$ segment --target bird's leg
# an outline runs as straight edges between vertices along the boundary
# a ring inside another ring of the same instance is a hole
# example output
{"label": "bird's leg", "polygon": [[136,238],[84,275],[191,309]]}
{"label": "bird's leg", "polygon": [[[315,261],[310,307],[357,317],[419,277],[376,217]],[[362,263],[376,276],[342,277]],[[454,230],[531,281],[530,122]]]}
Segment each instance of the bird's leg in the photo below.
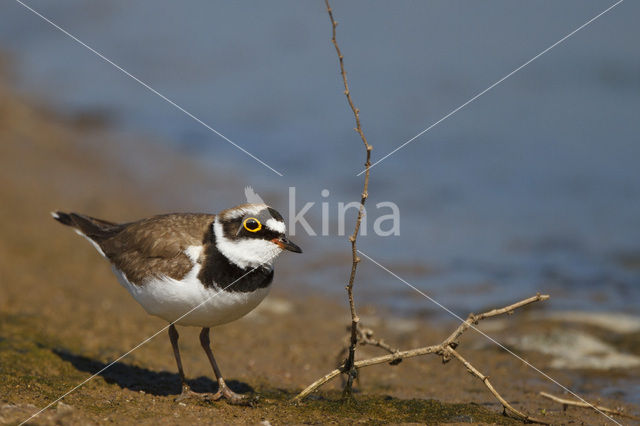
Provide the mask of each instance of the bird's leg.
{"label": "bird's leg", "polygon": [[172,346],[178,369],[181,380],[181,384],[182,388],[181,395],[176,398],[176,401],[181,401],[190,397],[199,396],[199,394],[193,392],[187,383],[186,380],[182,364],[179,350],[178,341],[179,335],[176,328],[174,324],[169,325],[169,335]]}
{"label": "bird's leg", "polygon": [[223,398],[227,399],[231,404],[243,404],[247,403],[248,399],[241,395],[235,393],[226,385],[212,352],[210,345],[209,333],[210,329],[208,328],[203,328],[200,334],[200,342],[202,347],[207,355],[217,380],[219,388],[217,393],[213,395],[213,399],[216,400]]}

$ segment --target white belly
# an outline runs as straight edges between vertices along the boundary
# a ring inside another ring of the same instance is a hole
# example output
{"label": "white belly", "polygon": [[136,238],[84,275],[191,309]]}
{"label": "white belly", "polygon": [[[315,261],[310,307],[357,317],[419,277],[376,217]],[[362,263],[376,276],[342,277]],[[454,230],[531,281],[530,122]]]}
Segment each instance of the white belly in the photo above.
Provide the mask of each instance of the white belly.
{"label": "white belly", "polygon": [[227,323],[240,318],[250,312],[265,298],[269,291],[269,287],[258,289],[252,293],[232,292],[205,287],[196,279],[201,266],[197,263],[192,270],[180,281],[165,276],[151,279],[140,286],[130,283],[124,274],[114,267],[113,269],[120,282],[149,314],[160,317],[169,322],[174,322],[179,325],[188,326],[211,327]]}

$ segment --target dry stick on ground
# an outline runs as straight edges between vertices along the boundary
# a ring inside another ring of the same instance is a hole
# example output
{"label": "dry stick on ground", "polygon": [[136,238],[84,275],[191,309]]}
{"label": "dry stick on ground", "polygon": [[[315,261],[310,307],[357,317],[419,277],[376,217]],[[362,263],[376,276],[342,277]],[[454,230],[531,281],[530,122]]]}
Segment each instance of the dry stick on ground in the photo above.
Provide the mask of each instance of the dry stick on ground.
{"label": "dry stick on ground", "polygon": [[342,397],[350,397],[353,383],[356,373],[356,369],[354,366],[355,352],[358,341],[358,336],[359,318],[357,314],[353,294],[353,287],[356,274],[357,266],[360,260],[357,254],[356,242],[364,212],[364,205],[368,196],[368,188],[371,162],[370,162],[372,147],[367,141],[360,123],[359,111],[355,106],[351,96],[347,81],[346,73],[344,65],[343,56],[336,40],[336,27],[338,25],[333,16],[332,10],[328,0],[325,0],[326,7],[332,26],[332,41],[339,59],[340,70],[345,90],[343,90],[355,118],[356,125],[355,129],[361,138],[366,150],[366,160],[365,165],[366,169],[362,194],[357,218],[353,234],[349,238],[351,243],[352,253],[352,266],[348,283],[346,287],[349,301],[351,318],[351,335],[347,359],[345,363],[345,370],[348,374],[347,380]]}
{"label": "dry stick on ground", "polygon": [[[399,349],[393,347],[388,344],[382,339],[374,339],[373,336],[374,333],[372,329],[368,328],[363,329],[359,327],[358,332],[358,342],[362,345],[369,345],[378,347],[392,354],[399,352]],[[392,365],[396,365],[400,363],[402,359],[400,359],[391,362]]]}
{"label": "dry stick on ground", "polygon": [[[512,314],[514,310],[535,302],[547,300],[549,295],[537,295],[500,309],[496,309],[477,315],[471,314],[449,337],[439,344],[403,351],[393,348],[381,339],[374,339],[372,329],[361,329],[354,302],[353,287],[359,261],[356,243],[364,211],[364,206],[367,199],[371,162],[370,162],[372,147],[368,142],[361,127],[359,112],[352,99],[348,85],[344,63],[344,59],[336,39],[336,28],[338,24],[335,20],[329,1],[325,0],[325,4],[332,26],[332,41],[339,59],[340,69],[345,89],[344,93],[355,118],[356,125],[355,129],[361,138],[366,150],[365,175],[358,214],[354,232],[349,238],[352,249],[352,267],[348,283],[346,287],[351,313],[350,339],[347,358],[343,365],[315,381],[294,398],[294,401],[300,401],[326,383],[342,373],[348,373],[348,378],[343,393],[343,397],[351,395],[353,382],[358,369],[387,362],[393,365],[400,363],[403,359],[430,354],[436,354],[442,357],[444,363],[454,358],[461,362],[470,373],[480,379],[487,388],[502,405],[505,413],[510,413],[522,421],[544,424],[548,423],[525,414],[512,407],[495,389],[487,377],[478,370],[455,350],[458,345],[457,341],[468,328],[484,319],[504,314]],[[386,350],[390,354],[355,362],[355,351],[358,344],[369,344]],[[618,410],[563,399],[541,392],[543,396],[564,404],[596,409],[608,413],[637,419],[637,417],[626,414]]]}
{"label": "dry stick on ground", "polygon": [[563,404],[563,408],[566,410],[567,406],[572,406],[591,409],[603,412],[609,414],[615,415],[628,418],[635,420],[640,420],[640,417],[635,416],[624,412],[620,409],[613,409],[602,406],[597,405],[573,400],[566,399],[544,392],[540,392],[539,394],[544,397],[552,400],[559,403]]}
{"label": "dry stick on ground", "polygon": [[[359,345],[369,345],[377,347],[382,349],[391,354],[398,352],[399,350],[386,343],[383,339],[374,339],[373,336],[374,333],[372,329],[358,326],[357,331],[357,341]],[[344,348],[340,351],[337,357],[338,365],[342,365],[344,362],[344,356],[348,351],[349,346],[350,342],[350,332],[351,326],[347,327],[347,331],[349,331],[348,341]],[[393,364],[400,363],[398,362]]]}
{"label": "dry stick on ground", "polygon": [[[488,389],[502,405],[506,414],[510,414],[521,420],[534,423],[547,424],[547,422],[532,417],[519,411],[512,406],[495,390],[488,377],[484,375],[456,351],[458,340],[466,331],[481,320],[505,314],[512,314],[514,310],[539,301],[547,300],[550,296],[537,294],[537,295],[499,309],[495,309],[478,315],[470,314],[465,321],[444,340],[440,344],[407,350],[394,352],[390,354],[354,362],[354,368],[358,369],[373,365],[391,362],[396,362],[403,359],[430,354],[441,356],[444,363],[454,359],[462,363],[469,372],[481,380]],[[345,364],[317,380],[295,397],[293,401],[300,401],[326,383],[347,370]]]}
{"label": "dry stick on ground", "polygon": [[[354,231],[350,238],[352,253],[352,267],[348,283],[346,287],[350,306],[351,320],[350,339],[347,359],[341,367],[328,374],[311,385],[294,399],[299,401],[325,383],[341,373],[348,374],[342,397],[351,397],[353,381],[359,368],[386,362],[397,364],[404,358],[434,353],[441,355],[445,362],[453,358],[458,359],[473,374],[477,376],[500,402],[504,409],[522,420],[540,423],[544,423],[520,412],[514,408],[498,394],[489,381],[487,377],[483,375],[459,354],[454,350],[457,345],[456,340],[473,324],[485,318],[511,312],[517,308],[536,301],[548,299],[548,296],[539,295],[504,308],[492,311],[476,316],[471,314],[451,336],[439,345],[406,351],[400,351],[387,345],[384,341],[372,339],[373,332],[369,329],[361,330],[353,296],[353,287],[357,270],[357,266],[360,260],[357,254],[356,242],[364,210],[364,205],[368,197],[368,188],[370,172],[370,162],[372,147],[367,141],[360,123],[359,111],[355,106],[350,93],[344,65],[344,59],[336,39],[336,29],[337,25],[329,1],[325,0],[326,7],[332,27],[332,41],[339,59],[340,71],[345,89],[344,93],[355,118],[356,126],[355,130],[359,134],[366,149],[365,176],[358,214]],[[387,355],[362,361],[355,362],[355,353],[358,343],[375,345],[391,353]]]}
{"label": "dry stick on ground", "polygon": [[[372,329],[359,326],[357,328],[357,341],[359,345],[371,345],[382,349],[391,354],[399,352],[399,349],[393,347],[388,344],[382,339],[374,339],[373,336],[374,333]],[[350,344],[350,333],[349,333],[346,344],[336,356],[337,366],[344,366],[345,362],[345,354],[348,352]],[[388,363],[391,365],[398,365],[403,359],[399,359],[393,360]],[[350,332],[350,325],[346,330]]]}

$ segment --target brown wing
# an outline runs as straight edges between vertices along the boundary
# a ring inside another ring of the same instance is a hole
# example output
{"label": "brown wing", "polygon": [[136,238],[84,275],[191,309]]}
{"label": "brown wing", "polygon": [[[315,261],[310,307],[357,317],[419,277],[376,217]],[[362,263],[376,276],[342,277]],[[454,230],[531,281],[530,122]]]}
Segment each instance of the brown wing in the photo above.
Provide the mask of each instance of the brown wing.
{"label": "brown wing", "polygon": [[178,280],[183,278],[193,267],[193,263],[184,252],[190,246],[200,246],[210,239],[211,225],[215,219],[215,215],[205,214],[193,214],[185,213],[162,215],[123,225],[122,229],[116,234],[98,242],[106,256],[120,270],[124,273],[129,281],[137,285],[142,284],[145,278],[160,275],[165,275]]}

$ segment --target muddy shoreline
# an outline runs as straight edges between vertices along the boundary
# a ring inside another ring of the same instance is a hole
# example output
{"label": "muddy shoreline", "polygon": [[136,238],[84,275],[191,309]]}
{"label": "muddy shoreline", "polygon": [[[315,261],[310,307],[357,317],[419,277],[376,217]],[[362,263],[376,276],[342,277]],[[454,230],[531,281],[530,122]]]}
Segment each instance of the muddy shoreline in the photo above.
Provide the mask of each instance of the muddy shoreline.
{"label": "muddy shoreline", "polygon": [[[114,220],[125,220],[157,213],[169,207],[158,194],[159,187],[178,195],[183,185],[199,182],[210,191],[225,191],[231,178],[211,175],[177,154],[168,153],[143,142],[117,139],[103,126],[62,117],[31,100],[14,94],[5,76],[0,82],[0,196],[3,205],[0,215],[0,423],[17,424],[165,325],[160,319],[149,317],[115,281],[107,264],[85,242],[50,219],[48,212],[55,209],[71,209]],[[180,404],[173,401],[181,389],[167,336],[161,334],[33,420],[37,423],[89,424],[110,423],[174,424],[193,423],[398,423],[409,422],[428,423],[513,424],[482,384],[453,362],[443,365],[436,356],[407,360],[396,366],[376,366],[363,370],[356,397],[359,402],[351,407],[338,404],[340,381],[333,381],[301,406],[290,405],[290,399],[306,385],[335,367],[349,318],[345,300],[317,294],[299,282],[300,267],[291,262],[282,262],[272,294],[252,315],[213,332],[213,343],[222,369],[234,390],[262,395],[254,409],[193,401]],[[554,423],[604,424],[608,419],[588,410],[561,407],[536,396],[541,391],[562,395],[561,389],[476,334],[467,333],[459,350],[492,380],[497,389],[516,407]],[[559,330],[579,329],[623,353],[640,358],[640,331],[615,332],[601,325],[540,317],[545,308],[535,307],[486,325],[488,332],[518,349],[520,337],[535,336],[546,346]],[[526,359],[590,400],[639,414],[640,408],[629,403],[619,393],[603,394],[603,390],[628,382],[640,390],[640,366],[598,371],[552,366],[558,355],[526,350]],[[362,306],[363,321],[392,344],[403,349],[437,343],[454,327],[433,327],[423,320],[389,317],[381,306]],[[216,388],[207,361],[197,342],[197,330],[182,328],[180,341],[186,372],[196,390],[208,393]],[[132,149],[132,155],[144,155],[149,164],[163,165],[145,178],[117,160],[114,149]],[[374,348],[362,348],[360,358],[381,354]]]}

